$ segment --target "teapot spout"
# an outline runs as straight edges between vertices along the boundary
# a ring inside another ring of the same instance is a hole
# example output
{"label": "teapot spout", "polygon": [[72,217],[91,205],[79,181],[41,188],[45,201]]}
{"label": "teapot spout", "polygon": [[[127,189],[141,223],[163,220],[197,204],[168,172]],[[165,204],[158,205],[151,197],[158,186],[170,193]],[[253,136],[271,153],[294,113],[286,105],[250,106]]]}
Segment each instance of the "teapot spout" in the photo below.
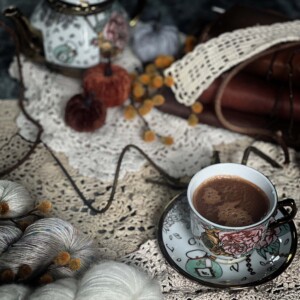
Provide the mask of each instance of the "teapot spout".
{"label": "teapot spout", "polygon": [[17,7],[11,6],[2,11],[4,15],[12,20],[15,26],[16,33],[20,44],[20,49],[23,54],[33,60],[39,62],[45,62],[43,43],[42,33],[37,29],[32,27],[28,20],[21,12]]}

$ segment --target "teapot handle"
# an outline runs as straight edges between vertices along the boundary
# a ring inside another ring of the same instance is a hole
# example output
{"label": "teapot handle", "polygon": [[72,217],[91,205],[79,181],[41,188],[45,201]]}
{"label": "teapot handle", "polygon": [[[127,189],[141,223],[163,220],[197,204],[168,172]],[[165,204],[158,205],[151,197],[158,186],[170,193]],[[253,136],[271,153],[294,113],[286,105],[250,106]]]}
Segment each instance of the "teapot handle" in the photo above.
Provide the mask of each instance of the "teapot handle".
{"label": "teapot handle", "polygon": [[129,23],[130,27],[132,27],[136,26],[137,23],[141,15],[141,14],[145,7],[147,3],[147,0],[138,0],[137,3],[137,4],[133,13],[133,15],[130,20]]}

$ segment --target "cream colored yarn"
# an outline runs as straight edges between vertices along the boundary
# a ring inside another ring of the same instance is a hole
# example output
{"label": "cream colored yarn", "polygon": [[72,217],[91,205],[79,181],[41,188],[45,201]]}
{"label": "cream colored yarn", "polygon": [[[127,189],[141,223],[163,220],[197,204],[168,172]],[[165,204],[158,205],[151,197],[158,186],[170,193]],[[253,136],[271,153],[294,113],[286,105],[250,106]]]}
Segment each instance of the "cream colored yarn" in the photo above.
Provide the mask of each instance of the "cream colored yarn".
{"label": "cream colored yarn", "polygon": [[75,299],[88,300],[94,300],[98,299],[107,300],[158,300],[163,298],[160,291],[160,287],[156,281],[149,280],[147,276],[133,267],[128,266],[122,263],[114,262],[105,262],[94,267],[84,275],[80,283],[77,296]]}
{"label": "cream colored yarn", "polygon": [[9,209],[7,213],[2,214],[0,209],[0,220],[3,218],[12,218],[17,217],[33,209],[35,204],[28,191],[23,186],[18,183],[6,180],[0,180],[0,205],[7,204]]}
{"label": "cream colored yarn", "polygon": [[[61,278],[78,276],[85,272],[93,263],[99,261],[99,255],[97,246],[88,236],[84,234],[67,222],[59,218],[42,218],[38,213],[40,205],[34,206],[34,201],[30,196],[27,190],[21,185],[12,181],[2,180],[0,182],[0,274],[0,283],[46,280],[42,276],[47,275],[48,280],[55,280]],[[50,208],[50,203],[45,206]]]}
{"label": "cream colored yarn", "polygon": [[0,295],[6,296],[2,299],[15,300],[37,300],[41,299],[46,300],[130,300],[158,300],[163,299],[159,284],[137,269],[122,263],[112,261],[108,261],[96,265],[89,270],[80,280],[73,278],[60,279],[53,283],[48,284],[33,291],[26,286],[13,284],[0,286]]}
{"label": "cream colored yarn", "polygon": [[[43,218],[36,221],[27,227],[24,232],[19,227],[12,217],[12,222],[0,220],[0,283],[17,281],[18,282],[37,282],[45,274],[56,281],[33,290],[26,286],[14,284],[0,286],[0,299],[17,300],[27,299],[60,300],[91,300],[95,299],[108,300],[154,300],[161,299],[160,287],[158,282],[152,280],[136,269],[123,263],[110,261],[100,263],[90,268],[95,263],[99,262],[99,249],[89,237],[79,231],[69,223],[59,218]],[[19,185],[9,181],[2,182],[2,196],[9,208],[16,206],[15,196],[17,192],[27,195],[26,189]],[[32,198],[23,196],[18,199],[26,207],[31,207],[33,202]],[[69,255],[69,260],[57,260],[61,253]],[[80,263],[74,269],[71,264],[72,259]],[[24,266],[30,268],[26,274],[22,273]],[[26,212],[22,210],[22,216]],[[8,270],[11,275],[7,275]]]}

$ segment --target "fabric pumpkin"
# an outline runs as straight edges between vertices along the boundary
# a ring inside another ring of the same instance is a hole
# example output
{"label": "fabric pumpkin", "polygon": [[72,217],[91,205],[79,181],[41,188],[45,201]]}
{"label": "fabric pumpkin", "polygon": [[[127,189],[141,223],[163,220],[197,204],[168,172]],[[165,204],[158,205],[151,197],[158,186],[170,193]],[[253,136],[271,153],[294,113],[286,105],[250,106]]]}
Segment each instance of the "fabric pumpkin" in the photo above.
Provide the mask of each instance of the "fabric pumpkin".
{"label": "fabric pumpkin", "polygon": [[66,124],[76,131],[81,132],[91,132],[101,127],[105,123],[106,113],[106,108],[103,102],[96,100],[95,96],[77,94],[70,99],[67,103],[65,111],[65,120]]}
{"label": "fabric pumpkin", "polygon": [[83,82],[84,90],[89,93],[94,95],[97,99],[102,101],[106,107],[113,107],[118,106],[124,103],[124,101],[128,99],[130,93],[131,85],[131,79],[127,71],[123,68],[119,66],[108,63],[101,63],[91,68],[86,71],[83,77]]}
{"label": "fabric pumpkin", "polygon": [[142,62],[146,62],[153,61],[157,56],[162,55],[168,55],[175,56],[179,50],[180,44],[178,29],[174,26],[168,25],[161,25],[160,23],[152,22],[150,23],[138,24],[133,34],[133,43],[132,47],[137,56],[141,59]]}

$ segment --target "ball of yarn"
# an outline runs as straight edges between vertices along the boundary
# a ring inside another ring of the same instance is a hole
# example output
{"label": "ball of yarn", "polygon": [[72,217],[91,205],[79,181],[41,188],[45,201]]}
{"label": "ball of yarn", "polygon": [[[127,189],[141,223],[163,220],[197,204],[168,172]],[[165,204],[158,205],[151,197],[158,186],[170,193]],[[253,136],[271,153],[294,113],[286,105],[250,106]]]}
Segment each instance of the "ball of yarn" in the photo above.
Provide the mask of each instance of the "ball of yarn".
{"label": "ball of yarn", "polygon": [[24,285],[20,284],[7,284],[0,286],[0,298],[4,300],[25,300],[29,299],[29,296],[31,292],[31,289],[28,287]]}
{"label": "ball of yarn", "polygon": [[[45,218],[39,220],[27,227],[20,237],[20,231],[12,232],[12,238],[7,238],[8,232],[4,230],[0,226],[0,240],[6,240],[6,246],[2,246],[3,251],[0,254],[0,282],[10,282],[16,280],[20,282],[25,281],[31,281],[41,277],[44,274],[51,278],[55,279],[79,276],[89,268],[91,264],[98,260],[98,252],[96,247],[91,239],[84,235],[69,223],[58,218]],[[24,270],[27,270],[24,276]]]}
{"label": "ball of yarn", "polygon": [[108,63],[101,63],[85,71],[83,78],[83,86],[85,91],[89,93],[93,93],[97,99],[103,101],[107,108],[112,107],[118,106],[124,103],[124,101],[128,99],[130,91],[131,85],[131,79],[127,71],[121,67],[116,65],[112,65]]}
{"label": "ball of yarn", "polygon": [[20,239],[23,233],[22,230],[17,227],[10,225],[0,225],[0,254],[7,250],[8,246],[14,243]]}
{"label": "ball of yarn", "polygon": [[13,218],[22,215],[27,212],[33,209],[35,204],[29,193],[26,188],[19,184],[18,183],[6,180],[0,180],[0,218]]}
{"label": "ball of yarn", "polygon": [[167,25],[163,25],[159,23],[155,22],[151,22],[147,23],[142,23],[138,24],[134,31],[133,36],[132,46],[135,53],[140,58],[142,62],[149,62],[154,60],[157,56],[162,55],[168,55],[175,56],[178,52],[180,47],[180,43],[178,30],[175,26]]}
{"label": "ball of yarn", "polygon": [[78,282],[76,279],[72,278],[64,278],[66,279],[61,279],[54,282],[38,288],[27,298],[30,300],[38,300],[42,299],[45,300],[71,300],[78,299],[78,300],[81,298],[76,298],[77,291],[78,287]]}
{"label": "ball of yarn", "polygon": [[65,110],[65,120],[66,124],[76,131],[81,132],[91,132],[99,128],[104,125],[106,117],[106,107],[102,101],[97,101],[93,96],[77,94],[70,99],[67,103]]}
{"label": "ball of yarn", "polygon": [[[38,220],[30,225],[23,231],[17,227],[17,223],[13,220],[9,222],[0,219],[0,298],[10,300],[40,299],[47,300],[71,300],[75,299],[86,300],[100,299],[107,300],[157,300],[162,299],[159,283],[137,269],[120,262],[108,261],[99,263],[99,255],[98,248],[91,239],[79,231],[69,223],[58,218],[44,218]],[[21,201],[31,203],[32,199],[24,196]],[[7,203],[10,207],[10,201],[14,204],[15,198],[8,198]],[[31,283],[30,288],[21,283]],[[25,219],[32,215],[25,214]],[[45,284],[40,287],[36,284]]]}
{"label": "ball of yarn", "polygon": [[[87,271],[81,279],[71,278],[61,279],[38,288],[31,290],[23,285],[12,284],[10,291],[7,285],[0,286],[0,295],[13,295],[8,299],[29,300],[36,300],[40,299],[47,300],[115,300],[158,300],[163,299],[159,283],[155,280],[149,278],[147,275],[135,268],[119,262],[112,261],[108,261],[97,264]],[[12,296],[19,296],[18,298]]]}
{"label": "ball of yarn", "polygon": [[111,300],[157,300],[162,299],[159,283],[150,279],[146,275],[135,268],[119,262],[104,262],[93,267],[81,278],[80,286],[77,297],[82,300],[102,299]]}

